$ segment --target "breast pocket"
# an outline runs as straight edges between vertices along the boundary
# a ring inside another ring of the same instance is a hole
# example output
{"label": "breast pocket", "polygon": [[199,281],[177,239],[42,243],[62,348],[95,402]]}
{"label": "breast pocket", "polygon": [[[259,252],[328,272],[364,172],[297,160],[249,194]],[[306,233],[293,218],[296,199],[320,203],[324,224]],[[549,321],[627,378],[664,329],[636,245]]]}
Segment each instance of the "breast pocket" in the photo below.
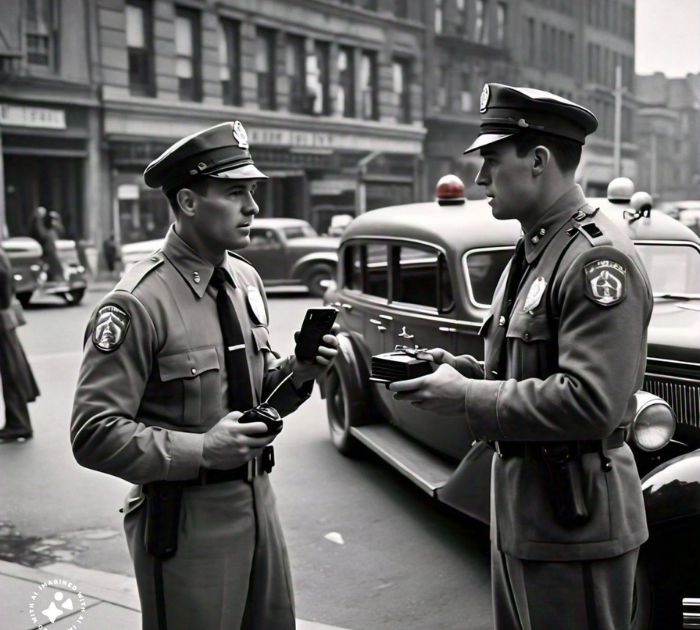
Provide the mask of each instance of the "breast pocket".
{"label": "breast pocket", "polygon": [[520,380],[533,377],[545,378],[557,370],[557,350],[551,324],[546,313],[532,314],[517,310],[512,316],[506,335],[509,351],[509,375]]}
{"label": "breast pocket", "polygon": [[207,347],[158,357],[160,378],[166,389],[172,389],[176,399],[180,397],[181,403],[172,420],[173,423],[188,426],[197,426],[210,419],[211,415],[217,413],[221,407],[220,363],[215,347]]}

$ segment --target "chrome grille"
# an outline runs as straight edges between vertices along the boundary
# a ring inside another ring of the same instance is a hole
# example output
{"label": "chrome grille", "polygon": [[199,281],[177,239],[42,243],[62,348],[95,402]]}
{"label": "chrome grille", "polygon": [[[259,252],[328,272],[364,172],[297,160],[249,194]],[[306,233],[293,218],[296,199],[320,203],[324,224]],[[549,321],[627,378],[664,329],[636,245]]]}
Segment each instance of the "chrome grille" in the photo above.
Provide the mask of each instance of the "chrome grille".
{"label": "chrome grille", "polygon": [[676,414],[678,423],[700,428],[700,382],[686,379],[662,377],[655,375],[646,375],[644,382],[644,390],[660,397],[668,402]]}

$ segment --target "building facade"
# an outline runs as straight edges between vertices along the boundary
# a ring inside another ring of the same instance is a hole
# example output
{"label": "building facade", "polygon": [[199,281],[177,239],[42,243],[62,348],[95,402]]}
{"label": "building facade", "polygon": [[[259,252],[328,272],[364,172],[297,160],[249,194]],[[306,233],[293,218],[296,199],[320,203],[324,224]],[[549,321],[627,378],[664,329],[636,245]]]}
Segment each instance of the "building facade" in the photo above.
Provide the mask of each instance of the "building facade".
{"label": "building facade", "polygon": [[478,131],[479,94],[485,82],[499,82],[543,89],[576,101],[590,108],[600,120],[599,131],[586,142],[577,178],[588,195],[605,194],[608,182],[616,175],[614,167],[614,137],[615,67],[621,67],[621,175],[636,178],[636,148],[634,140],[635,101],[634,96],[634,0],[593,0],[586,2],[571,0],[430,0],[433,19],[427,22],[430,33],[426,65],[430,70],[426,83],[427,100],[426,109],[426,156],[428,177],[434,182],[439,173],[454,171],[469,183],[468,195],[482,195],[472,183],[480,162],[478,156],[458,157]]}
{"label": "building facade", "polygon": [[91,8],[88,2],[72,0],[59,4],[50,0],[3,0],[0,28],[0,183],[4,192],[0,199],[0,225],[7,236],[22,236],[28,233],[33,212],[40,205],[61,214],[68,238],[83,238],[97,231],[97,208],[100,202],[98,183],[100,143],[100,114],[95,69],[91,62],[95,51],[94,29],[90,28]]}
{"label": "building facade", "polygon": [[667,78],[663,73],[637,76],[639,164],[639,188],[650,192],[655,200],[661,202],[700,199],[700,74],[690,74],[682,78]]}
{"label": "building facade", "polygon": [[103,205],[103,224],[111,223],[119,241],[126,242],[161,235],[169,220],[167,204],[159,193],[143,187],[141,174],[146,164],[175,139],[228,119],[244,121],[255,161],[271,178],[258,193],[263,216],[286,216],[306,219],[323,232],[334,214],[412,200],[417,194],[424,130],[422,122],[423,28],[418,0],[408,1],[397,16],[393,2],[353,3],[312,0],[227,0],[216,3],[200,0],[97,0],[103,106],[103,184],[115,202]]}

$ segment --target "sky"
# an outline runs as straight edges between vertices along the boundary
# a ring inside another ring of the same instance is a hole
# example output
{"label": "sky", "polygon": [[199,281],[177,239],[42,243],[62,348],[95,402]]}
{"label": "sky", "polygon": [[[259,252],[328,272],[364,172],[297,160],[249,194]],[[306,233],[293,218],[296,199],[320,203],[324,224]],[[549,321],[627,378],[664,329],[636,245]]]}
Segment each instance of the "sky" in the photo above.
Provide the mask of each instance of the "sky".
{"label": "sky", "polygon": [[683,77],[689,72],[700,73],[700,0],[636,0],[636,73],[641,74],[648,74],[658,71],[663,72],[670,77]]}

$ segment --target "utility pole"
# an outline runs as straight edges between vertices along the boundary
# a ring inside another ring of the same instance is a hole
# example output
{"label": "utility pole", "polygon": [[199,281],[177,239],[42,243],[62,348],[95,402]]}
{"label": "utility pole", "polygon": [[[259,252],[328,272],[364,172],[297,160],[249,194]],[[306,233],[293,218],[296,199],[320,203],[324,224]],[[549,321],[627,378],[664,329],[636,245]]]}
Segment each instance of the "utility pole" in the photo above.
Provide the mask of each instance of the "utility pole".
{"label": "utility pole", "polygon": [[3,156],[2,133],[2,129],[0,126],[0,243],[6,238],[6,192],[4,178],[4,163]]}
{"label": "utility pole", "polygon": [[624,90],[622,83],[622,70],[621,65],[617,64],[615,71],[614,109],[614,160],[613,173],[614,177],[619,177],[622,175],[621,170],[621,128],[622,106],[622,98]]}

